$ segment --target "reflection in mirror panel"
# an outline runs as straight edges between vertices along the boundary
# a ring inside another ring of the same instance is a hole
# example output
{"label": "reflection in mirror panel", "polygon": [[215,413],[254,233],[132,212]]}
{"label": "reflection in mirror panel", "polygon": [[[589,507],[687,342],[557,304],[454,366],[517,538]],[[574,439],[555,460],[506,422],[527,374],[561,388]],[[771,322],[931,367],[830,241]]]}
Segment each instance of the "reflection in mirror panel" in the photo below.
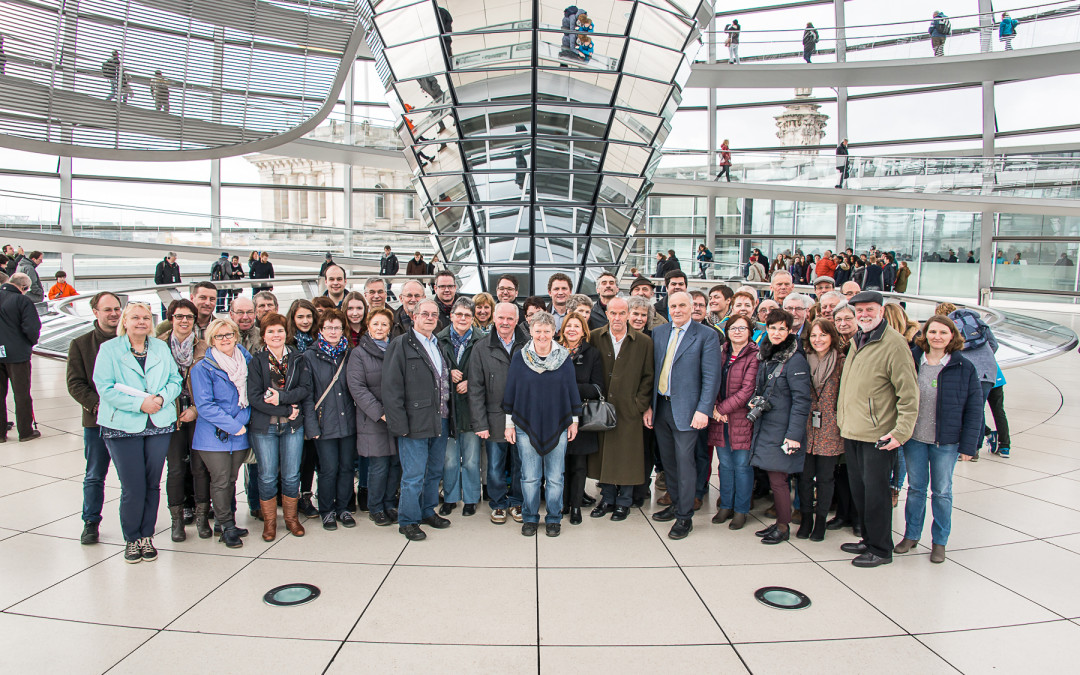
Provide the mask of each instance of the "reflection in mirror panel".
{"label": "reflection in mirror panel", "polygon": [[592,291],[599,272],[622,264],[641,220],[662,144],[682,96],[689,63],[696,55],[703,21],[712,20],[713,3],[660,0],[591,0],[586,8],[569,5],[563,0],[359,0],[376,66],[388,93],[420,200],[420,213],[433,234],[443,260],[459,275],[462,292],[492,291],[497,275],[512,269],[523,280],[520,296],[546,292],[547,277],[556,270],[570,274],[577,290]]}

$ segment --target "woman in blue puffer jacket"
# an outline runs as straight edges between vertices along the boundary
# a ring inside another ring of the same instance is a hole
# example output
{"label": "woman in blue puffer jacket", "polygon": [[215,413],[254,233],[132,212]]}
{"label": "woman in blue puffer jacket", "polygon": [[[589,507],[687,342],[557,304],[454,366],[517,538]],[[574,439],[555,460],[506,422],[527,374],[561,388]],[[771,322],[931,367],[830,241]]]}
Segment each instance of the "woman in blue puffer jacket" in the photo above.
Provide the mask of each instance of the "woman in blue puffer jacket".
{"label": "woman in blue puffer jacket", "polygon": [[208,326],[205,335],[209,348],[203,360],[193,365],[190,374],[194,403],[199,412],[192,442],[193,451],[198,452],[210,475],[211,500],[216,519],[222,530],[221,540],[230,548],[242,548],[241,538],[249,531],[235,526],[234,499],[238,472],[248,454],[250,443],[247,430],[250,414],[247,385],[247,365],[252,356],[239,344],[240,335],[237,325],[229,319],[216,319]]}

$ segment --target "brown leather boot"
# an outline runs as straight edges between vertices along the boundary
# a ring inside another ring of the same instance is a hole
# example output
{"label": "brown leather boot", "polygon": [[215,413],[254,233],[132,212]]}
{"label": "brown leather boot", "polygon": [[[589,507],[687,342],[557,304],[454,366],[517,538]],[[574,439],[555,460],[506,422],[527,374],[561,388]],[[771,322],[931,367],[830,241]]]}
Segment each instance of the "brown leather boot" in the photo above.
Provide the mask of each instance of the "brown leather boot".
{"label": "brown leather boot", "polygon": [[301,537],[305,535],[305,531],[298,519],[298,510],[299,498],[293,497],[283,496],[282,506],[285,525],[288,531],[293,535],[297,537]]}
{"label": "brown leather boot", "polygon": [[277,520],[277,507],[276,498],[260,501],[262,518],[264,524],[262,536],[263,540],[268,542],[272,541],[276,538]]}

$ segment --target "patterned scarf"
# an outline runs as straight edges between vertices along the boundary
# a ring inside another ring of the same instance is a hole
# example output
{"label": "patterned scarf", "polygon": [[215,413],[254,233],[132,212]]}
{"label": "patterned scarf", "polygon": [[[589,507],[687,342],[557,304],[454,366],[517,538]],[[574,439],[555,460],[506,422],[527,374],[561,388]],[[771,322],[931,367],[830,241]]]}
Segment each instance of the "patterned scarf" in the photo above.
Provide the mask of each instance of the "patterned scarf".
{"label": "patterned scarf", "polygon": [[455,356],[455,361],[460,362],[467,344],[472,335],[472,328],[470,327],[465,333],[464,335],[459,335],[456,329],[451,328],[450,332],[450,336]]}
{"label": "patterned scarf", "polygon": [[170,333],[169,344],[174,359],[180,368],[187,370],[192,365],[193,359],[193,350],[196,337],[193,331],[183,342],[178,340],[174,331]]}
{"label": "patterned scarf", "polygon": [[312,345],[315,339],[310,334],[302,332],[296,332],[295,337],[296,345],[299,352],[303,353]]}
{"label": "patterned scarf", "polygon": [[338,357],[343,355],[349,347],[347,339],[340,339],[336,346],[331,346],[324,338],[320,331],[314,345],[322,352],[330,357],[335,363]]}
{"label": "patterned scarf", "polygon": [[279,361],[269,349],[267,351],[269,359],[269,365],[271,377],[275,380],[275,383],[279,388],[284,389],[286,385],[286,377],[288,369],[289,353],[286,349],[283,353],[282,359]]}
{"label": "patterned scarf", "polygon": [[555,371],[560,367],[569,355],[568,350],[564,347],[556,342],[552,341],[551,351],[547,357],[540,357],[535,350],[534,344],[531,339],[522,350],[522,355],[525,363],[529,368],[535,372],[540,373],[547,371]]}

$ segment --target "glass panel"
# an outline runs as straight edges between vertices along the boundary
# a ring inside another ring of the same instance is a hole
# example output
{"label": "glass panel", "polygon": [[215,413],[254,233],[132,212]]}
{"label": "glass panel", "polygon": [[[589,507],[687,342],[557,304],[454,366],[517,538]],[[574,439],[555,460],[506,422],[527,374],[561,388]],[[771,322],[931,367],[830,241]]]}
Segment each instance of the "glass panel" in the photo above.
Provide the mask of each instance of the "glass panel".
{"label": "glass panel", "polygon": [[439,34],[439,26],[431,3],[419,3],[393,11],[383,12],[376,16],[375,23],[384,44],[388,46],[394,46]]}
{"label": "glass panel", "polygon": [[1076,291],[1076,263],[1080,246],[1077,242],[1010,242],[996,242],[992,285],[998,287],[1049,290]]}

